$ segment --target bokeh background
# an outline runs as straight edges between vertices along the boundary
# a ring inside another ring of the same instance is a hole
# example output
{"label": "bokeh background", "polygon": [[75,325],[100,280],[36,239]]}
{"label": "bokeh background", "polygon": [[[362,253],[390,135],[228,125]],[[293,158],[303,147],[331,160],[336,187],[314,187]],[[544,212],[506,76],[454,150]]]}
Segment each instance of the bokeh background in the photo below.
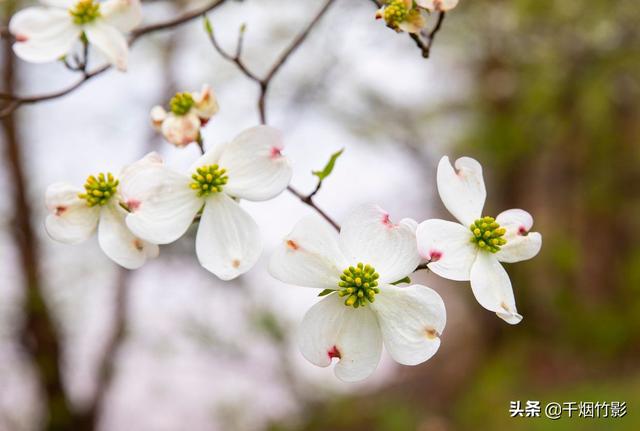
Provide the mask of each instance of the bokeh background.
{"label": "bokeh background", "polygon": [[[3,121],[0,209],[0,430],[268,430],[272,431],[333,430],[640,430],[640,25],[640,4],[635,0],[463,0],[447,17],[427,61],[411,40],[374,20],[375,4],[366,0],[338,0],[274,80],[267,105],[269,123],[283,130],[297,188],[310,192],[316,184],[310,170],[321,168],[332,152],[346,148],[316,201],[340,222],[356,204],[375,201],[396,218],[450,218],[435,193],[435,168],[441,155],[475,157],[483,164],[488,187],[487,214],[518,206],[532,213],[545,244],[536,259],[508,267],[523,322],[514,328],[477,305],[467,283],[448,282],[425,272],[413,278],[438,290],[447,304],[448,322],[440,352],[427,363],[414,367],[397,366],[386,355],[373,377],[362,384],[342,384],[329,369],[318,369],[301,358],[295,343],[296,329],[305,311],[318,299],[311,290],[280,284],[265,271],[270,252],[300,217],[313,212],[288,193],[263,204],[242,203],[260,224],[265,241],[264,256],[252,271],[234,282],[221,282],[197,265],[192,234],[161,250],[161,256],[134,273],[119,269],[100,252],[95,238],[77,247],[54,243],[44,233],[44,191],[49,183],[63,180],[81,185],[88,174],[109,170],[115,173],[150,150],[158,151],[177,169],[186,168],[198,153],[196,147],[179,150],[162,141],[151,128],[147,116],[152,105],[166,103],[175,91],[192,91],[209,82],[217,93],[222,110],[204,130],[205,146],[215,145],[258,123],[256,104],[258,89],[213,50],[199,20],[166,32],[145,36],[132,48],[129,73],[108,72],[64,98],[22,108]],[[323,4],[322,0],[231,0],[209,15],[217,38],[232,51],[240,24],[246,23],[245,62],[262,74]],[[617,419],[510,419],[509,402],[518,400],[627,402],[627,416]],[[5,38],[2,56],[2,90],[26,95],[61,88],[79,78],[59,64],[29,65],[12,57]],[[200,1],[145,1],[145,23],[158,22],[207,3]],[[5,0],[0,3],[5,24],[12,10],[29,5],[28,1]]]}

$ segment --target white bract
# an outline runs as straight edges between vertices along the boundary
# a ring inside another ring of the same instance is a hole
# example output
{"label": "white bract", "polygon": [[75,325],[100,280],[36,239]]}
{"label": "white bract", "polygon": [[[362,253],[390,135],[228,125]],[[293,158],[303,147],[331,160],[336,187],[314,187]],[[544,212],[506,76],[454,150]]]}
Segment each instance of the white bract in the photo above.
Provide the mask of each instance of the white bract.
{"label": "white bract", "polygon": [[377,206],[368,205],[359,208],[348,217],[339,234],[323,220],[313,216],[300,221],[271,258],[269,270],[274,277],[286,283],[314,288],[335,290],[312,307],[305,315],[300,330],[299,342],[303,356],[313,364],[323,367],[329,366],[335,357],[339,360],[334,370],[337,377],[344,381],[362,380],[374,372],[380,359],[383,344],[395,361],[407,365],[415,365],[430,359],[438,349],[446,321],[445,307],[441,297],[430,288],[421,285],[397,286],[391,284],[403,279],[413,272],[421,260],[415,242],[416,221],[406,219],[397,224],[391,222],[387,213]]}
{"label": "white bract", "polygon": [[161,106],[155,106],[151,111],[151,119],[154,126],[157,130],[161,132],[167,141],[179,147],[183,147],[200,139],[200,129],[218,112],[219,108],[216,97],[209,85],[204,85],[200,92],[186,93],[180,93],[173,97],[170,103],[170,111],[168,112]]}
{"label": "white bract", "polygon": [[523,318],[517,311],[512,286],[508,275],[500,262],[512,263],[533,258],[539,252],[542,242],[541,234],[529,231],[534,223],[531,215],[520,209],[513,209],[502,212],[495,218],[482,215],[486,194],[481,165],[476,160],[466,157],[455,160],[455,170],[446,156],[440,160],[437,171],[437,185],[440,196],[446,208],[460,223],[434,219],[421,223],[417,230],[418,248],[422,256],[429,261],[428,268],[443,278],[460,281],[470,281],[474,296],[481,305],[511,324],[518,324]]}
{"label": "white bract", "polygon": [[459,1],[460,0],[415,0],[417,5],[432,12],[436,11],[441,12],[446,12],[456,7]]}
{"label": "white bract", "polygon": [[281,154],[283,144],[280,131],[266,126],[257,126],[243,132],[230,143],[209,150],[195,162],[187,173],[179,173],[160,165],[149,166],[124,179],[121,185],[123,199],[131,212],[126,219],[127,225],[135,234],[152,243],[163,244],[175,241],[185,233],[197,215],[201,213],[196,239],[196,253],[202,266],[224,280],[232,279],[247,271],[255,264],[262,250],[261,236],[255,221],[239,205],[236,198],[258,201],[268,200],[279,194],[288,186],[292,173],[288,160]]}
{"label": "white bract", "polygon": [[93,0],[40,0],[47,7],[31,7],[20,11],[13,16],[9,25],[9,29],[16,39],[13,49],[17,56],[26,61],[37,63],[55,61],[67,55],[72,49],[74,45],[83,36],[104,55],[111,64],[124,71],[127,67],[128,45],[123,33],[129,32],[141,22],[141,6],[139,0],[108,0],[104,2]]}
{"label": "white bract", "polygon": [[376,13],[376,19],[383,19],[389,27],[399,32],[404,31],[411,33],[419,33],[425,27],[426,22],[420,8],[414,6],[413,0],[388,0]]}
{"label": "white bract", "polygon": [[99,245],[108,257],[118,264],[129,269],[139,268],[150,258],[156,257],[159,253],[158,246],[147,242],[137,237],[130,232],[125,223],[126,212],[120,205],[120,181],[149,166],[159,163],[156,155],[152,154],[125,168],[117,179],[111,173],[89,176],[83,190],[65,183],[56,183],[49,186],[46,192],[46,204],[49,214],[45,222],[46,232],[55,240],[69,244],[81,243],[90,237],[97,228]]}

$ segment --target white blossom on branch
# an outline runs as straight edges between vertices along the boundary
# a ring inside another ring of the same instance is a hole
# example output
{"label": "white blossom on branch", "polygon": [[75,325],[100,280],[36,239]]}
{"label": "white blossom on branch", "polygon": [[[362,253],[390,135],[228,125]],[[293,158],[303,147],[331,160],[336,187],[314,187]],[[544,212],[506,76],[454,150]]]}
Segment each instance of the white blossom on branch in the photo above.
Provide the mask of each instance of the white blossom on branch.
{"label": "white blossom on branch", "polygon": [[325,290],[319,296],[326,296],[309,310],[304,317],[300,329],[299,342],[303,356],[317,366],[326,367],[336,358],[335,374],[340,380],[352,382],[364,379],[374,372],[380,359],[383,344],[395,361],[407,365],[417,365],[429,359],[437,352],[446,321],[445,307],[440,295],[423,285],[397,286],[397,282],[406,280],[420,262],[415,236],[416,222],[407,218],[394,224],[385,211],[374,205],[367,205],[357,209],[348,217],[339,234],[324,221],[315,216],[302,219],[284,240],[271,259],[269,268],[271,275],[285,283]]}
{"label": "white blossom on branch", "polygon": [[202,266],[223,280],[233,279],[249,270],[256,262],[262,251],[262,242],[259,228],[251,216],[240,207],[237,199],[260,201],[272,199],[286,188],[291,178],[292,172],[288,159],[282,155],[283,142],[280,131],[267,126],[257,126],[243,132],[230,143],[214,147],[201,156],[192,166],[188,173],[176,172],[162,165],[149,166],[122,181],[122,194],[125,204],[131,212],[126,219],[128,227],[137,235],[152,243],[165,244],[175,241],[185,233],[199,213],[200,218],[196,240],[196,254]]}
{"label": "white blossom on branch", "polygon": [[530,232],[534,221],[529,213],[519,209],[504,211],[496,217],[482,216],[486,193],[481,164],[468,156],[456,160],[454,169],[446,155],[440,160],[437,171],[437,185],[440,197],[450,213],[458,219],[459,223],[436,219],[424,221],[417,229],[417,241],[421,256],[429,261],[428,268],[443,278],[460,281],[470,281],[474,296],[483,307],[494,312],[509,324],[518,324],[523,317],[517,312],[513,290],[509,276],[500,262],[510,263],[530,259],[537,255],[541,247],[542,237],[538,232]]}
{"label": "white blossom on branch", "polygon": [[29,7],[16,13],[10,21],[9,29],[16,39],[13,48],[17,56],[28,62],[43,63],[61,59],[71,52],[75,44],[81,40],[94,46],[105,56],[108,61],[122,71],[126,70],[128,58],[128,45],[124,34],[135,28],[142,21],[140,0],[110,0],[103,2],[92,0],[41,0],[44,6]]}
{"label": "white blossom on branch", "polygon": [[148,258],[156,258],[159,252],[158,246],[143,240],[131,233],[124,222],[127,212],[120,204],[120,195],[121,181],[161,162],[154,153],[125,168],[118,177],[105,173],[89,176],[84,186],[84,190],[66,183],[56,183],[49,186],[46,192],[46,204],[49,214],[45,221],[45,228],[50,237],[57,241],[69,244],[78,244],[92,236],[97,228],[99,245],[108,257],[118,264],[128,269],[136,269],[142,266]]}

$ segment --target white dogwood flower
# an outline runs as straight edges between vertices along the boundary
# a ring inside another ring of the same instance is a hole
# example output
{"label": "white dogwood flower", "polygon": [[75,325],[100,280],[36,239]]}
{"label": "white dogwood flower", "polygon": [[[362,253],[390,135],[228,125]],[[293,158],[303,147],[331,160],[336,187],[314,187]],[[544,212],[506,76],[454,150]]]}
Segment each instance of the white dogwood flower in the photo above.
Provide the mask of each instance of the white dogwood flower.
{"label": "white dogwood flower", "polygon": [[16,55],[26,61],[37,63],[55,61],[67,55],[76,43],[83,37],[103,54],[111,64],[123,71],[127,69],[128,45],[123,33],[129,32],[141,22],[141,5],[139,0],[109,0],[102,2],[95,0],[40,0],[46,7],[31,7],[20,11],[13,16],[9,25],[9,30],[15,37],[16,41],[13,48]]}
{"label": "white dogwood flower", "polygon": [[187,173],[177,173],[163,166],[150,166],[123,180],[121,187],[123,199],[131,211],[126,220],[128,227],[137,235],[152,243],[163,244],[175,241],[185,233],[198,213],[201,213],[196,239],[196,253],[202,266],[224,280],[232,279],[247,271],[255,264],[262,250],[261,236],[255,221],[239,205],[236,198],[258,201],[268,200],[280,194],[289,183],[292,173],[288,160],[281,154],[282,138],[279,131],[267,126],[257,126],[243,132],[230,143],[209,150],[195,162]]}
{"label": "white dogwood flower", "polygon": [[512,263],[533,258],[541,249],[542,237],[538,232],[530,232],[534,221],[531,215],[521,209],[512,209],[503,212],[496,217],[482,216],[486,193],[481,166],[476,160],[466,157],[456,160],[454,169],[446,155],[440,160],[437,171],[437,183],[439,194],[446,208],[460,223],[435,219],[424,221],[417,229],[418,248],[422,256],[429,261],[428,268],[443,278],[460,281],[470,281],[474,296],[483,307],[494,312],[501,318],[511,324],[518,324],[523,317],[517,313],[511,280],[500,262]]}
{"label": "white dogwood flower", "polygon": [[78,244],[89,238],[97,228],[99,245],[107,256],[118,264],[128,269],[135,269],[141,267],[147,259],[156,257],[159,252],[158,246],[140,239],[130,232],[125,223],[127,212],[120,204],[120,181],[149,166],[159,163],[156,155],[152,154],[144,159],[125,168],[117,179],[110,172],[88,177],[83,190],[66,183],[56,183],[49,186],[46,192],[46,204],[49,214],[45,222],[46,231],[52,239],[69,244]]}
{"label": "white dogwood flower", "polygon": [[155,129],[162,133],[166,140],[176,146],[183,147],[200,139],[200,129],[218,112],[219,108],[215,95],[209,85],[204,85],[200,92],[186,93],[179,93],[174,96],[170,102],[170,111],[168,112],[161,106],[156,106],[151,109],[151,119]]}
{"label": "white dogwood flower", "polygon": [[420,260],[415,241],[416,221],[406,219],[397,224],[391,222],[387,213],[377,206],[367,204],[353,212],[343,225],[339,235],[327,223],[315,216],[302,219],[284,240],[271,259],[269,268],[271,275],[285,283],[326,290],[320,294],[328,294],[307,312],[301,324],[299,342],[303,356],[316,366],[328,367],[334,357],[339,360],[334,370],[337,377],[344,381],[357,381],[368,377],[376,368],[380,358],[383,344],[395,361],[407,365],[415,365],[430,359],[439,348],[441,335],[446,324],[446,311],[441,297],[433,290],[422,285],[398,286],[391,284],[402,280],[414,271]]}
{"label": "white dogwood flower", "polygon": [[431,12],[446,12],[456,7],[459,1],[460,0],[415,0],[416,4],[421,7]]}
{"label": "white dogwood flower", "polygon": [[388,26],[398,32],[405,31],[411,33],[418,33],[427,25],[419,7],[415,7],[413,0],[388,0],[376,13],[376,19],[383,19]]}

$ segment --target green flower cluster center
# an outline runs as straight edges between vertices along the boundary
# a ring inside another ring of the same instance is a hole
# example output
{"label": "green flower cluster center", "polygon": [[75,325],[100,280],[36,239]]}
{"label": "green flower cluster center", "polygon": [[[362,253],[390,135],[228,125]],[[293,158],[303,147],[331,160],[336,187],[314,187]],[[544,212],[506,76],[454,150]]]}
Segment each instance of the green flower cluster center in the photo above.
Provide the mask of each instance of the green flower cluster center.
{"label": "green flower cluster center", "polygon": [[88,177],[84,185],[85,193],[80,193],[78,197],[86,200],[89,207],[92,207],[97,205],[104,206],[117,192],[117,188],[119,184],[119,180],[115,179],[111,173],[101,173],[96,176],[92,175]]}
{"label": "green flower cluster center", "polygon": [[358,263],[356,267],[351,266],[344,270],[340,278],[338,293],[340,297],[347,297],[344,303],[347,306],[352,306],[355,308],[366,305],[367,301],[373,303],[375,298],[375,294],[379,293],[378,282],[379,275],[372,266]]}
{"label": "green flower cluster center", "polygon": [[172,113],[179,116],[183,116],[190,112],[195,103],[193,96],[189,93],[184,92],[182,93],[178,93],[171,99],[170,104],[170,109]]}
{"label": "green flower cluster center", "polygon": [[501,247],[506,244],[506,239],[502,238],[507,230],[500,227],[493,217],[486,216],[475,221],[470,227],[470,229],[473,234],[471,241],[477,245],[480,249],[495,253],[499,251]]}
{"label": "green flower cluster center", "polygon": [[400,23],[404,22],[407,18],[410,12],[406,5],[404,1],[400,0],[389,0],[383,12],[383,17],[388,26],[393,28],[397,28]]}
{"label": "green flower cluster center", "polygon": [[221,192],[229,177],[225,175],[226,170],[221,168],[216,164],[213,165],[205,166],[198,168],[192,176],[193,181],[190,185],[192,189],[196,191],[198,196],[201,197],[207,196],[212,193]]}
{"label": "green flower cluster center", "polygon": [[100,2],[93,0],[79,0],[74,7],[69,10],[69,12],[72,17],[74,23],[78,25],[82,25],[90,23],[94,21],[101,16],[100,7]]}

